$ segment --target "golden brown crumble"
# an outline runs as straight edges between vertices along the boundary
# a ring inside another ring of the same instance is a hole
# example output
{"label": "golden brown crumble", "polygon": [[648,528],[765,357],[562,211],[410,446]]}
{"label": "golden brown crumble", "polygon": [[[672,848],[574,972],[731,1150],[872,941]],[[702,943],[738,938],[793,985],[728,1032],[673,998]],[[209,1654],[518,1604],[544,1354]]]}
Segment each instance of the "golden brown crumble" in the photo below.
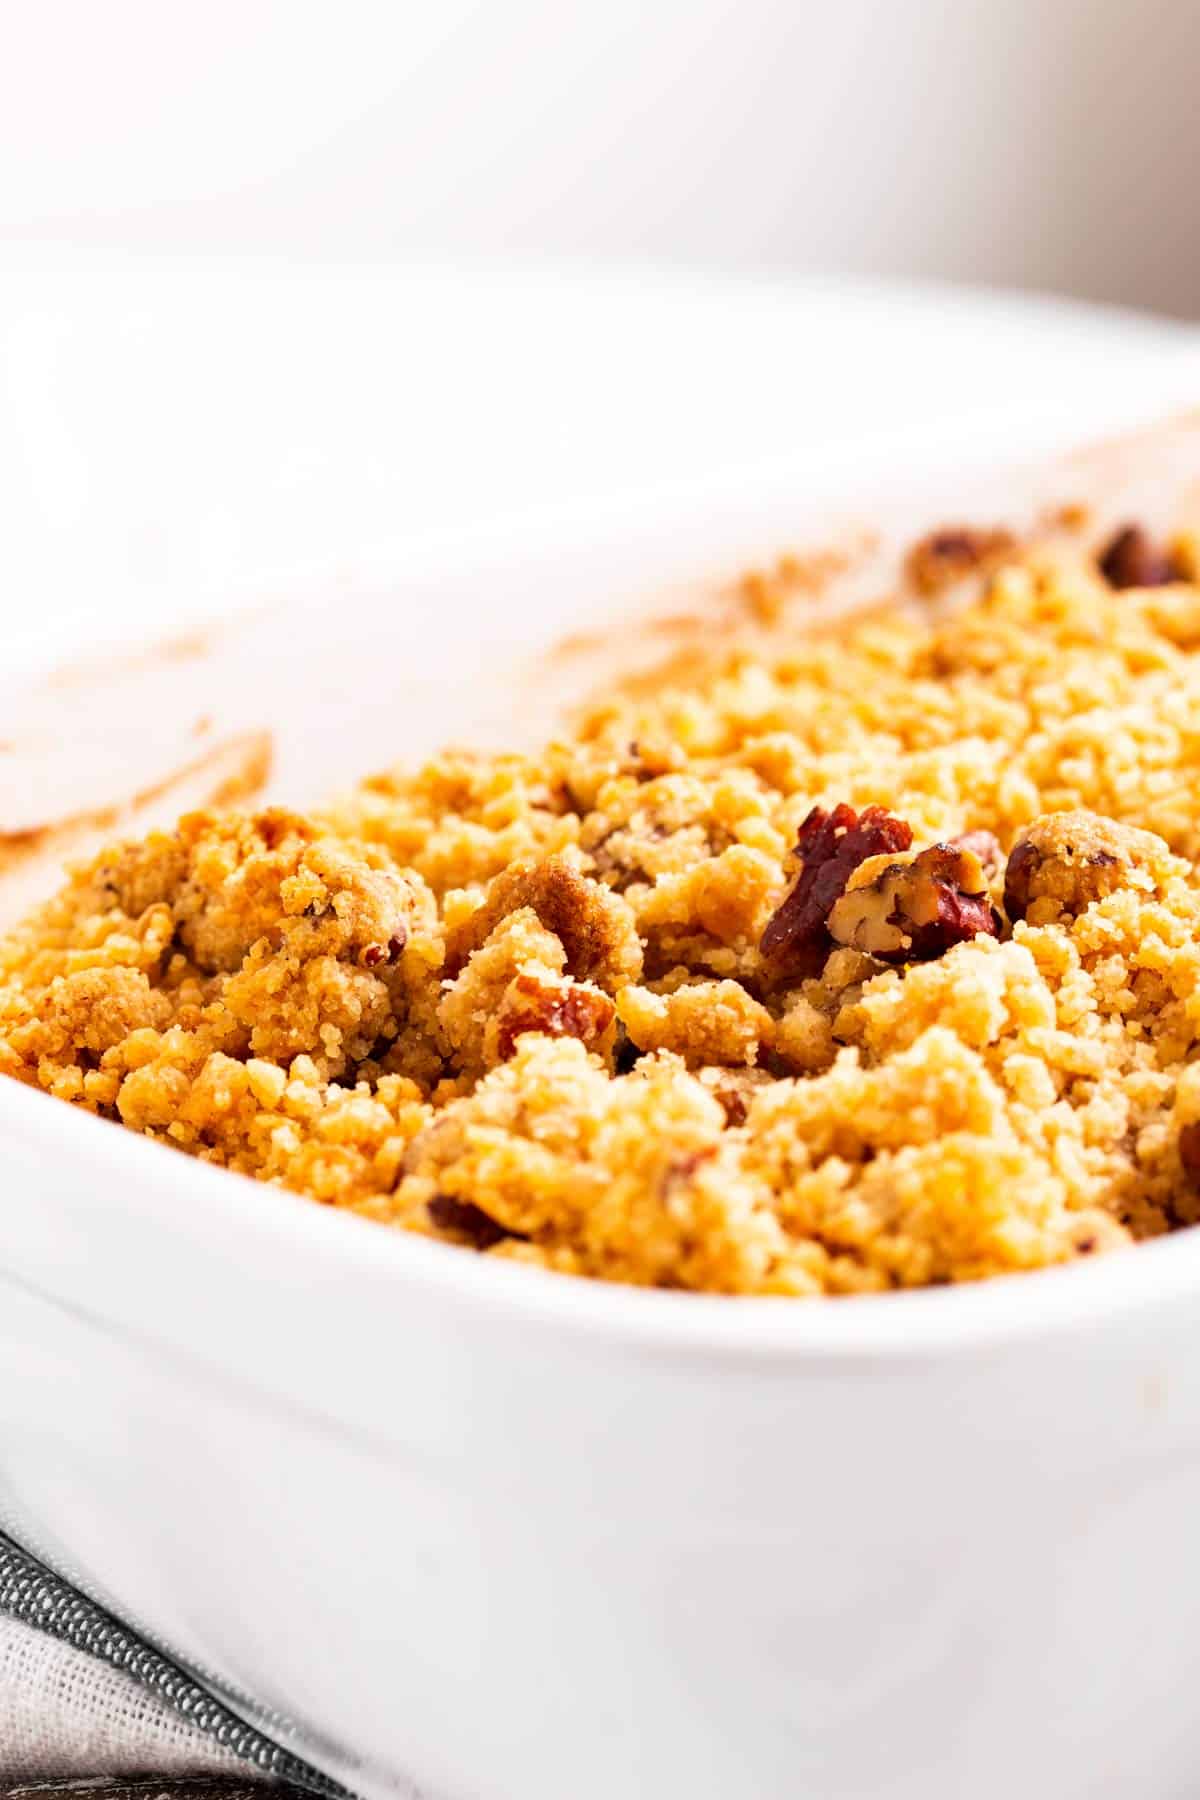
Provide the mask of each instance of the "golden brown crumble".
{"label": "golden brown crumble", "polygon": [[[1200,1219],[1200,592],[1145,535],[1123,536],[1090,563],[1079,550],[1017,554],[992,573],[982,597],[950,617],[878,616],[765,656],[741,651],[681,683],[612,694],[537,756],[446,754],[417,771],[379,775],[324,812],[202,813],[95,859],[0,948],[0,1071],[213,1162],[476,1252],[617,1281],[738,1293],[841,1294],[980,1277],[1083,1257]],[[922,547],[925,586],[1002,555],[1005,539],[959,534]]]}

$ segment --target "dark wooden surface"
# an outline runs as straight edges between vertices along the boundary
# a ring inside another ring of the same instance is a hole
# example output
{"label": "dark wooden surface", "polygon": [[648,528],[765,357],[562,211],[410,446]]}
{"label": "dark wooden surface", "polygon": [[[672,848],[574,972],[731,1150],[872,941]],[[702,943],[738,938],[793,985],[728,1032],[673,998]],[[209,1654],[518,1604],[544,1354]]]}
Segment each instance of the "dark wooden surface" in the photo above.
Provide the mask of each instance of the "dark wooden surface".
{"label": "dark wooden surface", "polygon": [[267,1794],[271,1800],[312,1800],[302,1790],[280,1783],[252,1783],[240,1778],[206,1778],[167,1780],[148,1776],[144,1778],[119,1778],[84,1781],[32,1783],[0,1786],[0,1800],[264,1800]]}

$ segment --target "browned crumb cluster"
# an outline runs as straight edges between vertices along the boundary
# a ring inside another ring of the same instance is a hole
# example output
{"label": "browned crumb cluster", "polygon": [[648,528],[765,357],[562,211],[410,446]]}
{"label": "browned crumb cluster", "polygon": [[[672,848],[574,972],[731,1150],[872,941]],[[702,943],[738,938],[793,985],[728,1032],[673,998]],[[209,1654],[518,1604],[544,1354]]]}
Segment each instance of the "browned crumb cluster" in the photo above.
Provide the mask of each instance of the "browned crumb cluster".
{"label": "browned crumb cluster", "polygon": [[[1124,537],[1098,562],[1026,553],[992,570],[983,598],[950,617],[872,619],[767,659],[737,653],[683,687],[612,697],[536,757],[446,754],[417,772],[381,775],[324,813],[203,814],[97,858],[0,949],[0,1071],[186,1151],[389,1224],[551,1269],[645,1285],[778,1295],[838,1294],[960,1280],[1069,1260],[1200,1219],[1200,590],[1142,536]],[[941,565],[1002,555],[997,533],[979,547],[960,535],[926,552]]]}

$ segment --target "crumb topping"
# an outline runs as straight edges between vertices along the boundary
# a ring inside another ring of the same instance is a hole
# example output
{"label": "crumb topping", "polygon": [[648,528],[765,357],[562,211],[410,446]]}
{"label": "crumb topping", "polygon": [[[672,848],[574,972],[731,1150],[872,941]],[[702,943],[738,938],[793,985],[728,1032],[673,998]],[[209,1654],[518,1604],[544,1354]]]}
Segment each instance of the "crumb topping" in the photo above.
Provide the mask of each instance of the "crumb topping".
{"label": "crumb topping", "polygon": [[927,593],[968,571],[988,570],[982,596],[949,616],[873,615],[828,636],[730,655],[679,682],[612,693],[536,756],[447,753],[414,772],[387,771],[321,812],[204,813],[95,858],[0,947],[0,1072],[208,1161],[475,1253],[613,1281],[741,1294],[837,1295],[978,1278],[1096,1255],[1200,1220],[1200,591],[1191,562],[1132,527],[1090,559],[1081,550],[1015,552],[1003,532],[934,534],[913,557]]}

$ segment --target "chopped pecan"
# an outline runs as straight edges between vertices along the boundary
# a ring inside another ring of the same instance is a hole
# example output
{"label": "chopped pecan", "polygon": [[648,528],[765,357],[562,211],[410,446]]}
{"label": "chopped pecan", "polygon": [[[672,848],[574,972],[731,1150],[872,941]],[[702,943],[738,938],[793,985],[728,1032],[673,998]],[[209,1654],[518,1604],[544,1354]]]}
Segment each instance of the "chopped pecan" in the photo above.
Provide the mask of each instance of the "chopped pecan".
{"label": "chopped pecan", "polygon": [[1090,905],[1129,883],[1131,873],[1153,861],[1161,846],[1148,834],[1087,811],[1049,814],[1033,821],[1013,846],[1008,859],[1004,890],[1004,907],[1011,921],[1025,918],[1036,901],[1046,902],[1040,911],[1047,920],[1056,913],[1078,916]]}
{"label": "chopped pecan", "polygon": [[914,587],[924,596],[931,596],[998,561],[1016,547],[1012,532],[1001,527],[981,528],[967,526],[942,527],[929,534],[911,548],[906,563],[907,573]]}
{"label": "chopped pecan", "polygon": [[400,922],[397,929],[389,936],[386,945],[375,942],[366,945],[360,955],[360,961],[366,968],[375,968],[385,964],[396,964],[408,943],[408,929],[404,923]]}
{"label": "chopped pecan", "polygon": [[829,930],[835,941],[887,962],[930,959],[977,935],[999,935],[1000,920],[987,895],[986,879],[979,858],[971,852],[948,844],[936,844],[907,862],[875,857],[858,869],[829,915]]}
{"label": "chopped pecan", "polygon": [[1163,586],[1181,578],[1181,573],[1170,553],[1157,544],[1141,524],[1129,524],[1117,531],[1097,557],[1099,570],[1111,587],[1120,590]]}
{"label": "chopped pecan", "polygon": [[1034,897],[1033,884],[1043,859],[1038,846],[1031,840],[1023,839],[1015,843],[1008,859],[1005,877],[1004,903],[1009,919],[1014,922],[1025,917],[1030,903]]}
{"label": "chopped pecan", "polygon": [[501,1061],[512,1055],[517,1040],[523,1033],[536,1032],[556,1037],[571,1036],[580,1039],[589,1050],[596,1047],[613,1022],[615,1010],[613,1001],[603,992],[569,980],[550,982],[528,972],[520,972],[509,984],[497,1015],[496,1052]]}
{"label": "chopped pecan", "polygon": [[755,1068],[731,1068],[712,1066],[697,1071],[697,1077],[723,1108],[726,1125],[737,1128],[745,1123],[757,1092],[772,1082],[772,1077],[766,1070]]}
{"label": "chopped pecan", "polygon": [[792,887],[765,927],[760,946],[763,956],[775,957],[824,940],[830,910],[844,891],[852,874],[866,859],[881,854],[905,851],[912,845],[912,828],[878,806],[867,806],[860,815],[849,806],[841,803],[830,812],[816,805],[802,823],[794,853],[800,867]]}
{"label": "chopped pecan", "polygon": [[948,840],[950,847],[971,853],[979,860],[985,877],[989,882],[999,875],[1004,866],[1004,855],[999,841],[991,831],[983,828],[975,828]]}
{"label": "chopped pecan", "polygon": [[503,1240],[519,1235],[506,1230],[474,1203],[462,1201],[452,1196],[438,1193],[426,1204],[430,1221],[438,1230],[453,1234],[478,1251],[487,1251]]}
{"label": "chopped pecan", "polygon": [[593,980],[611,993],[640,975],[642,960],[641,946],[631,910],[623,900],[601,884],[584,876],[564,858],[552,856],[539,863],[517,863],[494,878],[482,904],[466,921],[447,935],[445,973],[454,978],[502,918],[526,906],[533,910],[544,927],[558,937],[563,946],[571,973],[581,980]]}

